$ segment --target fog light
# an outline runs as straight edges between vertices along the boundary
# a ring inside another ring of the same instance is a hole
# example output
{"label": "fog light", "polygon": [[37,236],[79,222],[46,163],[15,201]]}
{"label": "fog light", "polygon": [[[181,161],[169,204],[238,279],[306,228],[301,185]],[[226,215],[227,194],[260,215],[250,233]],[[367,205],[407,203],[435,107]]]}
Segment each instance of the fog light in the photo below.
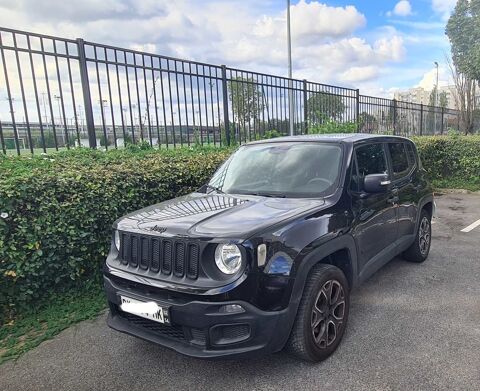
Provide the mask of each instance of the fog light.
{"label": "fog light", "polygon": [[244,308],[240,305],[236,304],[227,304],[229,305],[224,305],[219,309],[219,313],[241,313],[245,312]]}

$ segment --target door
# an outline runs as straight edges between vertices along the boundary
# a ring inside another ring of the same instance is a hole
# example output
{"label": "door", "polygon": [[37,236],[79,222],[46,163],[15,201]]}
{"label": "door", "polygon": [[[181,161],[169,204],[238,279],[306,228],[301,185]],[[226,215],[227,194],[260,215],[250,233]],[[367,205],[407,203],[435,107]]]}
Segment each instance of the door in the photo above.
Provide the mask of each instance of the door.
{"label": "door", "polygon": [[417,211],[416,200],[417,196],[413,181],[413,174],[416,167],[415,156],[413,152],[412,146],[404,142],[391,142],[387,144],[392,176],[391,182],[392,191],[397,192],[398,202],[398,224],[397,239],[400,245],[404,241],[408,242],[414,234],[416,221]]}
{"label": "door", "polygon": [[350,189],[354,219],[353,235],[357,243],[358,265],[360,278],[366,278],[394,256],[395,242],[397,235],[396,227],[397,219],[395,196],[388,187],[384,193],[365,193],[363,186],[363,180],[366,175],[373,174],[389,174],[386,151],[384,143],[372,143],[356,147],[354,151],[355,166],[352,175]]}

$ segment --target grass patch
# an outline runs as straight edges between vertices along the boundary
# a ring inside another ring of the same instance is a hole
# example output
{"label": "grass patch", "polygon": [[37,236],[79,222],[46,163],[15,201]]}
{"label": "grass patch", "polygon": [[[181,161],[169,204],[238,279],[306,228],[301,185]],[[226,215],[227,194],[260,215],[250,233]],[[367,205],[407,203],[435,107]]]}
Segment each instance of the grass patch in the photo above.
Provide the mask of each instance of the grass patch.
{"label": "grass patch", "polygon": [[30,311],[26,310],[19,312],[15,318],[8,320],[0,327],[0,364],[12,359],[16,359],[24,353],[39,345],[43,341],[50,339],[66,328],[81,321],[95,318],[106,306],[106,300],[101,285],[97,283],[92,287],[74,292],[55,295]]}
{"label": "grass patch", "polygon": [[437,180],[432,180],[432,184],[435,189],[460,189],[467,190],[475,192],[476,191],[480,191],[480,182],[468,182],[464,180],[458,179],[435,179]]}

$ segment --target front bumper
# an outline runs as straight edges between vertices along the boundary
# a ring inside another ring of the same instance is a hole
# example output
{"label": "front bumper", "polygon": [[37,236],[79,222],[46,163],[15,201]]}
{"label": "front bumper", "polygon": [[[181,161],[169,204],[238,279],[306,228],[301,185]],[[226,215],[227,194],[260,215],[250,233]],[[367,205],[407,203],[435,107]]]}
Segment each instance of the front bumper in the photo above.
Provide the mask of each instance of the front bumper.
{"label": "front bumper", "polygon": [[[175,296],[175,292],[155,291],[148,289],[144,289],[138,284],[133,285],[125,281],[104,276],[104,284],[110,308],[107,324],[114,329],[158,344],[188,356],[200,358],[247,357],[256,355],[273,353],[282,349],[290,334],[291,317],[287,309],[280,311],[263,311],[245,301],[205,301],[206,297],[200,297],[203,301],[196,301],[195,297]],[[120,308],[120,295],[143,301],[154,301],[165,307],[169,307],[170,325],[166,325],[123,312]],[[220,307],[227,304],[237,304],[242,306],[245,311],[241,313],[223,313],[219,312]]]}

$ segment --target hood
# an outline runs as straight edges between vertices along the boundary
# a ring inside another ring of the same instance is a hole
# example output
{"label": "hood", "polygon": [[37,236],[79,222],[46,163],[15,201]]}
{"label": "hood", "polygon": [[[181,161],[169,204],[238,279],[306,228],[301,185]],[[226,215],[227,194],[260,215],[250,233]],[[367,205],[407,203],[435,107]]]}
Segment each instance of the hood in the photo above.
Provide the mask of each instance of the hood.
{"label": "hood", "polygon": [[165,236],[178,236],[228,238],[246,239],[256,232],[306,211],[323,205],[324,201],[320,199],[308,199],[276,198],[253,196],[237,196],[225,194],[213,194],[193,193],[186,196],[177,198],[151,206],[129,214],[116,221],[115,228],[126,231]]}

